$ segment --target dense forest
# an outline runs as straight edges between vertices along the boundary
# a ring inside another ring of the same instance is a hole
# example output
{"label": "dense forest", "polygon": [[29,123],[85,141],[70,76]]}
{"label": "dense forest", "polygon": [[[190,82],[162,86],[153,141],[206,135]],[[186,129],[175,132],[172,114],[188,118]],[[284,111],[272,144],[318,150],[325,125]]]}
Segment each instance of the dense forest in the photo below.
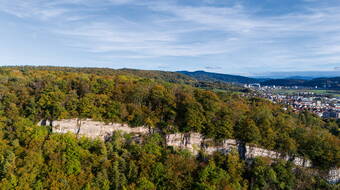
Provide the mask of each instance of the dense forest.
{"label": "dense forest", "polygon": [[[327,183],[323,178],[329,169],[340,166],[340,143],[339,134],[340,120],[323,120],[308,112],[294,113],[266,100],[241,94],[241,88],[221,83],[203,83],[177,73],[151,71],[46,67],[2,67],[0,71],[0,189],[149,189],[298,189],[338,189],[339,185]],[[178,150],[164,146],[162,135],[176,132],[198,132],[218,142],[224,139],[233,139],[290,155],[303,157],[312,161],[313,168],[298,168],[289,161],[276,161],[258,157],[250,163],[240,159],[236,151],[226,155],[219,153],[212,155],[201,154],[197,158],[185,150]],[[77,137],[71,134],[53,134],[49,128],[35,125],[42,119],[57,120],[67,118],[87,118],[107,122],[127,123],[131,126],[145,126],[159,129],[160,133],[146,136],[142,143],[135,143],[131,136],[116,133],[106,142]],[[219,88],[224,90],[208,90]]]}
{"label": "dense forest", "polygon": [[333,77],[331,78],[317,78],[309,80],[299,79],[274,79],[261,82],[262,85],[268,85],[287,86],[300,86],[313,88],[317,87],[323,89],[329,89],[336,90],[340,90],[340,77]]}
{"label": "dense forest", "polygon": [[193,72],[185,71],[178,71],[178,72],[194,78],[198,80],[205,81],[216,81],[234,83],[238,83],[245,84],[261,82],[263,80],[252,78],[236,75],[224,74],[207,72],[203,71],[197,71]]}

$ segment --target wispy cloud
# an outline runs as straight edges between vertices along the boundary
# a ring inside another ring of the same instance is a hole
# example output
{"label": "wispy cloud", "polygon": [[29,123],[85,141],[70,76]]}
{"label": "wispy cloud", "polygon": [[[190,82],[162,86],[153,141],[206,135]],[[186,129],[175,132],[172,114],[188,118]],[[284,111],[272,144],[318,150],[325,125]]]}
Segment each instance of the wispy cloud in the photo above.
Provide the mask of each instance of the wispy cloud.
{"label": "wispy cloud", "polygon": [[[323,64],[330,69],[334,68],[334,64],[340,63],[340,36],[340,6],[317,6],[316,2],[307,3],[297,11],[292,11],[279,14],[262,14],[262,8],[247,7],[242,1],[225,6],[217,6],[215,1],[203,1],[199,4],[186,4],[180,1],[112,0],[61,0],[57,1],[31,0],[0,0],[0,10],[7,13],[23,19],[33,19],[40,22],[42,27],[46,28],[51,33],[59,37],[63,44],[76,49],[94,54],[105,59],[154,59],[158,57],[202,57],[207,62],[205,68],[254,68],[254,63],[268,69],[317,69]],[[208,65],[217,60],[220,66]],[[207,55],[212,56],[208,60]]]}
{"label": "wispy cloud", "polygon": [[67,11],[66,9],[57,7],[52,7],[47,4],[41,3],[41,1],[36,0],[32,1],[16,0],[7,1],[5,0],[1,0],[0,3],[0,9],[3,11],[21,18],[28,18],[26,17],[43,19],[44,20],[62,15]]}

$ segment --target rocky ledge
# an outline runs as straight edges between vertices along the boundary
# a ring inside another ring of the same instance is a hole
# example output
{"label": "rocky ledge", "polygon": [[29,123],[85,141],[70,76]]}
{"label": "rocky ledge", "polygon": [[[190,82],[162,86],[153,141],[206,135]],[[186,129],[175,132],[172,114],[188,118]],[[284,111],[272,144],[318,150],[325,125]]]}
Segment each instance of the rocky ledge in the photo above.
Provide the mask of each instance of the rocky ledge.
{"label": "rocky ledge", "polygon": [[[178,133],[174,134],[167,134],[165,137],[166,146],[171,146],[175,148],[187,149],[195,155],[202,151],[208,154],[218,151],[226,154],[235,148],[240,153],[240,157],[247,160],[257,157],[267,157],[273,159],[291,160],[295,165],[303,167],[311,167],[312,165],[310,161],[299,157],[293,157],[277,152],[253,146],[249,146],[233,139],[227,139],[217,144],[215,143],[210,143],[214,140],[205,138],[200,133]],[[145,135],[154,133],[155,131],[149,128],[143,126],[137,127],[130,127],[126,124],[112,123],[107,123],[96,121],[89,119],[63,119],[65,120],[54,121],[52,122],[43,120],[38,123],[42,126],[47,125],[52,126],[52,133],[66,133],[70,132],[80,136],[85,136],[93,139],[98,138],[102,140],[105,140],[115,132],[120,131],[124,133],[134,134],[137,136]],[[340,181],[340,169],[334,169],[329,172],[328,182],[332,183],[336,183]]]}

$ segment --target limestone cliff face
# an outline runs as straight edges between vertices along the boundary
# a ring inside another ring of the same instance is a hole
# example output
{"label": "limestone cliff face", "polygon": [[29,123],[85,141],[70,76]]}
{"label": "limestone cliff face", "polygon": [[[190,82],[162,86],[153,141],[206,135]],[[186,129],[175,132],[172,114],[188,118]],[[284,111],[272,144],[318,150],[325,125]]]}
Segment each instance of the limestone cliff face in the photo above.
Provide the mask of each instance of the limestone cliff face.
{"label": "limestone cliff face", "polygon": [[282,154],[281,153],[269,150],[256,147],[252,146],[246,146],[246,153],[245,157],[249,159],[251,158],[260,157],[268,157],[274,159],[282,159],[288,161],[288,160],[292,161],[295,165],[305,167],[310,167],[312,166],[311,161],[301,158],[297,157],[293,157]]}
{"label": "limestone cliff face", "polygon": [[[254,158],[259,156],[264,157],[268,157],[274,159],[279,159],[292,160],[296,165],[301,166],[310,167],[311,165],[310,161],[299,158],[292,158],[281,154],[277,152],[253,146],[245,146],[233,139],[227,139],[222,142],[217,144],[213,143],[213,140],[204,138],[200,133],[177,133],[175,134],[168,134],[165,136],[166,144],[173,147],[187,149],[196,155],[201,150],[208,154],[218,151],[226,154],[227,153],[234,149],[238,150],[241,155],[246,159]],[[96,121],[89,119],[82,120],[78,119],[65,119],[63,120],[48,122],[40,122],[39,125],[47,124],[52,126],[52,132],[57,133],[65,133],[70,132],[80,136],[85,136],[91,138],[98,138],[104,140],[111,136],[116,131],[120,131],[124,133],[130,133],[138,135],[145,135],[154,132],[145,127],[130,127],[125,124],[111,123],[107,123]]]}
{"label": "limestone cliff face", "polygon": [[[234,149],[238,151],[243,159],[251,159],[257,157],[267,157],[273,159],[281,159],[293,161],[295,165],[305,167],[311,167],[311,161],[297,157],[290,157],[277,152],[253,146],[245,145],[233,139],[227,139],[217,144],[211,139],[204,138],[200,133],[177,133],[175,134],[167,134],[165,137],[166,146],[172,146],[175,148],[180,148],[189,150],[195,155],[202,151],[208,154],[218,151],[226,154]],[[130,133],[138,135],[145,135],[153,133],[153,131],[143,126],[139,127],[130,127],[125,124],[111,123],[107,123],[96,121],[89,119],[82,120],[76,119],[65,119],[63,120],[49,122],[43,121],[39,122],[39,125],[48,125],[52,127],[52,132],[57,133],[65,133],[70,132],[80,136],[85,136],[91,138],[97,138],[105,140],[109,137],[116,131],[120,131],[124,133]],[[335,169],[330,172],[330,178],[332,182],[338,182],[340,179],[340,169]]]}
{"label": "limestone cliff face", "polygon": [[93,139],[98,138],[104,140],[109,137],[116,131],[121,131],[125,133],[142,134],[146,134],[150,133],[149,129],[145,127],[138,127],[132,128],[125,124],[111,123],[107,124],[103,122],[95,121],[94,121],[90,119],[81,120],[77,119],[67,119],[65,120],[53,121],[52,124],[52,132],[57,133],[65,133],[70,132],[76,134],[80,136],[85,136]]}
{"label": "limestone cliff face", "polygon": [[194,154],[198,154],[199,150],[201,149],[201,145],[203,137],[198,133],[178,133],[176,134],[167,134],[165,138],[167,146],[172,146],[178,148],[186,149],[190,151]]}

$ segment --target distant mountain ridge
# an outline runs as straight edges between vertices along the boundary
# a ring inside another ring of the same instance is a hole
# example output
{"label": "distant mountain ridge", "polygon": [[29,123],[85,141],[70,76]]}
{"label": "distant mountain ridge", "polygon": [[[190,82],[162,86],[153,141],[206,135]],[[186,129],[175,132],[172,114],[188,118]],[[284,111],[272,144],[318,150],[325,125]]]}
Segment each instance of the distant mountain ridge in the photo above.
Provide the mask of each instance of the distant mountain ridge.
{"label": "distant mountain ridge", "polygon": [[340,77],[340,70],[335,70],[331,71],[305,71],[287,72],[272,72],[260,75],[258,75],[255,77],[253,78],[262,78],[281,79],[302,79],[309,80],[319,78],[327,78]]}
{"label": "distant mountain ridge", "polygon": [[340,90],[340,76],[336,77],[322,77],[310,79],[308,77],[296,75],[283,79],[263,78],[247,77],[243,76],[208,72],[202,71],[194,71],[196,72],[182,71],[173,72],[154,70],[143,70],[123,68],[124,69],[96,68],[80,68],[64,67],[42,66],[1,66],[0,71],[4,69],[18,69],[23,71],[28,70],[41,70],[52,71],[75,72],[81,72],[90,74],[105,75],[125,75],[165,81],[175,83],[184,84],[188,84],[193,86],[211,89],[217,88],[220,89],[228,89],[232,88],[239,90],[240,86],[227,84],[229,83],[242,84],[260,83],[262,85],[291,86],[317,87],[323,89],[329,89]]}
{"label": "distant mountain ridge", "polygon": [[261,80],[253,78],[252,78],[236,75],[222,74],[218,73],[214,73],[202,71],[196,71],[192,72],[186,71],[177,71],[177,72],[191,77],[201,81],[216,81],[234,83],[239,83],[243,84],[256,83],[261,81]]}
{"label": "distant mountain ridge", "polygon": [[316,78],[311,80],[307,80],[289,79],[274,79],[262,82],[261,85],[268,85],[287,86],[297,86],[312,87],[316,87],[325,89],[329,89],[340,90],[340,77],[334,77],[332,78]]}
{"label": "distant mountain ridge", "polygon": [[274,85],[279,86],[295,86],[312,87],[316,87],[325,89],[329,89],[340,90],[340,77],[335,77],[329,78],[325,77],[321,78],[314,78],[299,76],[294,76],[287,78],[281,79],[259,78],[253,78],[236,75],[222,74],[218,73],[214,73],[202,71],[196,71],[192,72],[186,71],[179,71],[177,72],[191,77],[197,80],[202,81],[213,81],[242,84],[260,83],[262,85],[270,86]]}

